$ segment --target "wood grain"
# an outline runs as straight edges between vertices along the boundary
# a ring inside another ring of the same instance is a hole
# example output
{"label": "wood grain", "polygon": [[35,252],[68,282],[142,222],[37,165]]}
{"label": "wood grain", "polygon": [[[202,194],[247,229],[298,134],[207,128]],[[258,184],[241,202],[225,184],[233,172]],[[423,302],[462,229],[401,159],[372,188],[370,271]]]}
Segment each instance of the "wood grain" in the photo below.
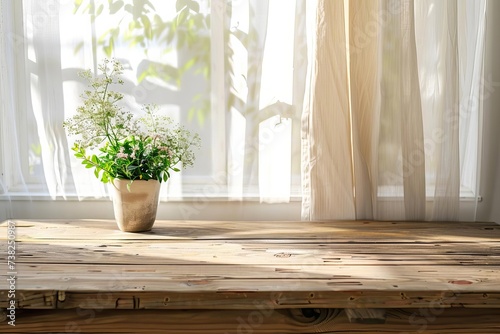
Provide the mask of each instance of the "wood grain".
{"label": "wood grain", "polygon": [[136,311],[118,310],[88,310],[26,311],[20,315],[16,327],[6,328],[5,324],[0,324],[0,330],[5,329],[12,333],[95,333],[164,334],[218,334],[225,333],[229,334],[254,333],[270,334],[315,333],[415,333],[440,334],[459,334],[463,333],[486,334],[500,333],[499,321],[500,309],[475,310],[465,309],[435,309],[431,311],[422,309],[388,310],[384,324],[367,324],[351,323],[343,310],[283,310],[269,312],[265,310],[261,311],[255,309],[246,311],[224,310],[182,310],[177,311],[147,310]]}
{"label": "wood grain", "polygon": [[[434,329],[425,328],[428,333],[462,333],[460,327],[454,325],[452,318],[461,317],[459,324],[472,323],[471,317],[484,317],[484,326],[474,333],[500,333],[498,320],[492,320],[500,308],[500,226],[492,223],[440,222],[382,222],[360,221],[269,222],[204,221],[157,221],[152,231],[145,233],[126,233],[119,231],[113,221],[87,220],[16,220],[16,301],[20,322],[28,332],[38,323],[48,332],[60,331],[59,325],[49,323],[50,316],[69,322],[81,321],[74,312],[97,311],[94,324],[81,324],[85,331],[95,333],[103,328],[111,330],[122,328],[116,324],[126,318],[126,324],[141,320],[129,310],[135,310],[152,328],[144,333],[156,333],[155,328],[167,324],[172,332],[190,333],[188,326],[182,326],[183,316],[207,322],[206,333],[231,332],[239,323],[233,321],[246,312],[265,311],[274,314],[255,333],[313,333],[311,323],[299,326],[293,322],[302,309],[331,310],[368,308],[385,310],[389,333],[408,329],[408,319],[415,310],[438,310],[442,318],[433,322]],[[0,309],[9,304],[6,261],[3,261],[0,274]],[[345,312],[336,313],[335,329],[348,331]],[[7,239],[7,221],[0,224],[0,246],[5,250]],[[383,324],[369,324],[372,331]],[[357,333],[363,333],[366,327],[357,327]],[[467,316],[461,313],[461,308],[470,311]],[[416,324],[424,323],[413,316]],[[22,317],[23,312],[31,317]]]}

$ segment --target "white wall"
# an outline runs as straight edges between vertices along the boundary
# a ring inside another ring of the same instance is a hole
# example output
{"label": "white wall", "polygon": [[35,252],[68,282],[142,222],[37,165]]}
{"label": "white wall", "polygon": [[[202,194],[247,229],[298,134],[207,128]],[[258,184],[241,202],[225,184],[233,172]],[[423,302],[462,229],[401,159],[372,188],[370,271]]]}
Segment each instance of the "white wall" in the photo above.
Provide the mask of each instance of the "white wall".
{"label": "white wall", "polygon": [[486,93],[492,92],[489,94],[485,94],[484,107],[484,138],[487,138],[483,143],[480,194],[484,199],[478,206],[478,214],[477,219],[483,221],[492,221],[500,223],[500,111],[500,1],[496,0],[490,0],[488,4],[487,20],[488,20],[486,35],[487,39],[486,44],[485,79],[490,82],[489,89]]}

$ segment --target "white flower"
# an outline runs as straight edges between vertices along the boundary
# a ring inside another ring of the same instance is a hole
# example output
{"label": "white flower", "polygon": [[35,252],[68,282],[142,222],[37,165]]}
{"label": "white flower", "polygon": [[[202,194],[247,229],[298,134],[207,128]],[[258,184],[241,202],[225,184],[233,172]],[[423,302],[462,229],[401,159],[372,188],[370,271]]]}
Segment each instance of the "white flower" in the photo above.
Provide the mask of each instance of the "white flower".
{"label": "white flower", "polygon": [[128,154],[121,152],[123,151],[122,149],[124,148],[120,149],[120,152],[116,155],[118,159],[126,159],[128,158]]}

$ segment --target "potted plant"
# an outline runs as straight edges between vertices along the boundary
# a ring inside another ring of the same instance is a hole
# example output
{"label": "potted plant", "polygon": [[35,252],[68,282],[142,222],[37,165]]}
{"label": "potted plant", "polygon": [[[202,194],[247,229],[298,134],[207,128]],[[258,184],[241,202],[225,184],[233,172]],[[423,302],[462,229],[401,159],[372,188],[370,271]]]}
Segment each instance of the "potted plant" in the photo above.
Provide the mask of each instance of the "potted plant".
{"label": "potted plant", "polygon": [[193,150],[201,145],[198,134],[194,134],[174,123],[171,118],[158,114],[155,106],[144,105],[142,115],[136,115],[122,106],[120,102],[124,95],[112,89],[114,85],[124,84],[121,78],[123,67],[119,61],[105,59],[97,68],[103,75],[93,75],[90,69],[79,74],[89,82],[89,89],[82,94],[83,104],[77,108],[76,114],[63,123],[68,135],[77,137],[72,149],[76,158],[81,159],[86,168],[94,169],[94,175],[103,182],[112,184],[115,219],[121,231],[134,232],[149,231],[155,222],[161,182],[169,180],[170,172],[178,172],[180,166],[186,167],[193,165],[195,157]]}

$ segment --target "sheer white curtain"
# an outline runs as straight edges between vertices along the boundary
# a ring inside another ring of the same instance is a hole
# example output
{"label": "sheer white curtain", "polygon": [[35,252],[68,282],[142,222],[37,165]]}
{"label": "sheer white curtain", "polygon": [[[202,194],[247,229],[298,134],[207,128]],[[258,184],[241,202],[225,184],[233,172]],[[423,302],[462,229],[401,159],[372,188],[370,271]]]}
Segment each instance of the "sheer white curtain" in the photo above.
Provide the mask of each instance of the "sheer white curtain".
{"label": "sheer white curtain", "polygon": [[300,120],[304,94],[307,59],[306,14],[305,0],[250,0],[228,2],[232,12],[228,18],[230,22],[230,31],[226,51],[229,55],[225,70],[227,79],[225,83],[228,102],[228,116],[227,120],[230,124],[228,135],[228,196],[232,199],[242,199],[245,194],[259,198],[263,202],[289,202],[292,191],[292,179],[300,174]]}
{"label": "sheer white curtain", "polygon": [[302,162],[303,166],[303,219],[473,220],[474,209],[467,215],[460,214],[461,194],[476,202],[477,166],[479,159],[479,125],[484,44],[486,1],[378,0],[319,0],[317,4],[316,29],[312,44],[313,50],[309,73],[310,84],[307,92],[303,122]]}
{"label": "sheer white curtain", "polygon": [[[162,111],[189,129],[199,133],[202,139],[202,149],[198,152],[194,168],[175,173],[162,190],[162,199],[182,199],[186,197],[215,197],[222,200],[254,198],[263,202],[289,202],[294,180],[300,182],[300,121],[307,69],[305,19],[305,0],[245,0],[241,1],[199,0],[195,2],[169,1],[70,1],[0,0],[2,20],[0,34],[1,93],[0,200],[5,206],[5,199],[68,200],[107,199],[107,188],[71,154],[72,139],[66,137],[62,124],[64,119],[71,116],[81,102],[80,95],[87,86],[77,73],[83,69],[93,69],[105,58],[117,58],[125,65],[124,85],[117,88],[125,95],[124,106],[138,113],[143,103],[156,103]],[[26,200],[26,213],[31,203]]]}
{"label": "sheer white curtain", "polygon": [[[32,199],[36,197],[64,198],[68,196],[89,197],[88,189],[92,189],[92,197],[99,197],[105,194],[105,188],[75,160],[71,159],[70,147],[62,123],[79,103],[79,96],[84,86],[77,74],[79,70],[91,67],[93,60],[83,53],[74,54],[75,46],[88,33],[89,23],[75,16],[72,21],[69,14],[73,4],[59,2],[47,3],[35,1],[2,1],[2,16],[12,23],[2,29],[4,57],[2,63],[5,68],[2,86],[9,94],[9,99],[2,102],[3,129],[7,131],[3,147],[2,165],[6,169],[3,180],[6,185],[6,194],[13,198]],[[72,30],[67,28],[69,23],[73,25],[78,24],[81,29]],[[25,209],[29,210],[28,201]]]}
{"label": "sheer white curtain", "polygon": [[[14,56],[13,51],[16,41],[16,36],[13,32],[14,28],[14,22],[12,16],[7,14],[12,11],[11,6],[0,1],[0,78],[1,82],[0,87],[0,125],[8,124],[10,126],[0,126],[0,142],[6,142],[7,138],[15,136],[14,128],[11,126],[15,117],[13,105],[15,104],[14,90],[10,89],[15,83],[14,73],[8,69],[14,67]],[[0,219],[4,219],[11,216],[10,198],[6,198],[6,201],[0,201]],[[3,178],[0,178],[0,196],[8,193],[8,185]],[[20,168],[19,161],[12,161],[12,164],[2,166],[2,174],[5,174],[9,168],[16,167]],[[4,146],[0,144],[0,156],[3,160],[6,154]],[[18,147],[17,142],[14,141],[8,145],[11,145],[15,151]],[[4,216],[1,215],[3,211]]]}

